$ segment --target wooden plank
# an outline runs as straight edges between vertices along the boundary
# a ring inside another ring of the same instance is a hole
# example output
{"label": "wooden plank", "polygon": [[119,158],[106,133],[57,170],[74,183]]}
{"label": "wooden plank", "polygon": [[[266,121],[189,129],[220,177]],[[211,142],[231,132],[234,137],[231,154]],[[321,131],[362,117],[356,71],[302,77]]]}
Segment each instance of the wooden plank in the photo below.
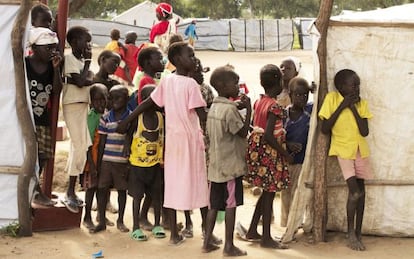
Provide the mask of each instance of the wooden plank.
{"label": "wooden plank", "polygon": [[405,23],[401,22],[393,23],[386,23],[380,22],[382,23],[376,22],[361,22],[341,21],[331,21],[333,20],[329,21],[329,26],[336,26],[363,27],[375,27],[394,28],[414,28],[414,23]]}
{"label": "wooden plank", "polygon": [[21,171],[22,170],[21,167],[13,166],[0,166],[0,173],[7,174],[19,174]]}
{"label": "wooden plank", "polygon": [[34,217],[32,223],[32,228],[34,232],[51,231],[70,229],[75,228],[79,228],[80,226],[83,208],[81,206],[78,213],[73,213],[69,211],[65,206],[57,205],[53,207],[42,208],[38,207],[33,209]]}

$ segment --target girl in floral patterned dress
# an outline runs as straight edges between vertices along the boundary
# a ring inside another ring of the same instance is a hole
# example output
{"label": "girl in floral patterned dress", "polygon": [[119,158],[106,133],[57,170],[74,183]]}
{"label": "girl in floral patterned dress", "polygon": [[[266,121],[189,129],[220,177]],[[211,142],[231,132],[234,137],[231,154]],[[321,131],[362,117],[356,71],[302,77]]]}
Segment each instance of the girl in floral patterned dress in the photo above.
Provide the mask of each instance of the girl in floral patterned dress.
{"label": "girl in floral patterned dress", "polygon": [[[292,158],[286,150],[285,132],[283,128],[283,119],[285,115],[282,108],[277,104],[276,97],[282,90],[282,75],[280,70],[276,65],[268,64],[263,67],[260,72],[260,80],[265,92],[254,105],[254,124],[255,128],[248,141],[248,151],[246,157],[248,167],[248,171],[245,179],[252,184],[263,189],[263,191],[256,205],[249,229],[245,235],[246,239],[254,240],[255,239],[260,240],[262,247],[271,248],[288,248],[272,238],[270,232],[270,226],[273,203],[275,192],[287,187],[289,184],[289,176],[287,168],[287,163],[292,161]],[[257,226],[261,217],[263,217],[263,232],[261,236],[257,231]]]}

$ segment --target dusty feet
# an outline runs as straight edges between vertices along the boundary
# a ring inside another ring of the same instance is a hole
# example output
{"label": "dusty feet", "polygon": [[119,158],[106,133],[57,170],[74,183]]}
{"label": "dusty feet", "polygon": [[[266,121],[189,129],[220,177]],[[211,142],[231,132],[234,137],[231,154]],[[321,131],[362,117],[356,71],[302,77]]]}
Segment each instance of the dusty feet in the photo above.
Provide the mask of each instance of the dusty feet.
{"label": "dusty feet", "polygon": [[180,235],[178,235],[175,237],[174,237],[171,235],[169,242],[170,246],[171,245],[177,246],[181,244],[185,241],[185,237],[179,234]]}
{"label": "dusty feet", "polygon": [[154,225],[150,223],[148,219],[144,218],[141,218],[140,221],[140,225],[142,228],[143,229],[147,231],[151,231],[154,227]]}
{"label": "dusty feet", "polygon": [[364,251],[366,249],[362,242],[361,241],[360,236],[358,239],[355,234],[356,233],[348,233],[348,242],[347,246],[353,250],[358,251]]}
{"label": "dusty feet", "polygon": [[91,219],[84,219],[82,224],[89,230],[91,230],[95,229],[96,226],[94,224]]}
{"label": "dusty feet", "polygon": [[242,256],[246,256],[247,254],[247,252],[238,248],[239,247],[233,246],[232,247],[224,248],[223,252],[223,256],[227,257]]}
{"label": "dusty feet", "polygon": [[46,207],[53,207],[57,202],[52,200],[48,197],[42,193],[40,192],[36,194],[32,202],[34,204]]}
{"label": "dusty feet", "polygon": [[121,231],[122,232],[129,232],[129,229],[125,226],[123,222],[117,222],[117,229]]}
{"label": "dusty feet", "polygon": [[88,232],[92,233],[96,233],[106,230],[106,225],[102,224],[97,225],[94,229],[92,229]]}
{"label": "dusty feet", "polygon": [[289,248],[288,245],[282,243],[274,240],[271,238],[269,239],[262,239],[260,244],[262,248],[263,247],[265,248],[282,249],[287,249]]}
{"label": "dusty feet", "polygon": [[202,253],[208,253],[219,249],[220,247],[217,245],[213,244],[209,243],[211,244],[203,245],[202,249]]}

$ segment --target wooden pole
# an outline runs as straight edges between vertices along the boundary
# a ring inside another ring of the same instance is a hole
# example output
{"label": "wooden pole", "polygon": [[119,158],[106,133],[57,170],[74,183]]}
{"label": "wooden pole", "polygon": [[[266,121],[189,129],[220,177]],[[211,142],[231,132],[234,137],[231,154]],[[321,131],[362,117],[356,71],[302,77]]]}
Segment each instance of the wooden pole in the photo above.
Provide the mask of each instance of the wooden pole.
{"label": "wooden pole", "polygon": [[[327,194],[326,171],[326,163],[328,151],[329,137],[321,133],[321,121],[318,120],[316,141],[315,162],[314,196],[314,238],[315,242],[326,241],[325,233],[326,235],[327,210]],[[333,0],[321,0],[320,5],[319,13],[315,23],[320,34],[320,38],[317,51],[320,67],[320,79],[318,93],[318,112],[324,99],[328,91],[327,74],[327,49],[326,42],[330,16],[333,4]]]}
{"label": "wooden pole", "polygon": [[29,0],[22,0],[17,16],[14,23],[11,35],[12,45],[12,51],[14,63],[16,95],[16,107],[17,115],[22,131],[25,147],[24,161],[21,167],[21,171],[18,177],[17,190],[18,205],[19,235],[22,236],[32,236],[31,211],[29,200],[29,184],[32,177],[34,176],[37,156],[37,152],[35,132],[26,96],[26,89],[23,52],[23,37],[26,29],[26,25],[30,10],[33,2]]}

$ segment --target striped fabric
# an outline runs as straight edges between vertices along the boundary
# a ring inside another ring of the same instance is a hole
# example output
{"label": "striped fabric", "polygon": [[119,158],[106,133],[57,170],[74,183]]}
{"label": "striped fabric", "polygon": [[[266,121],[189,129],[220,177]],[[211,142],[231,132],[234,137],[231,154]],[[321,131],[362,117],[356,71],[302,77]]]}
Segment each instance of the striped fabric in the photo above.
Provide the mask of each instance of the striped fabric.
{"label": "striped fabric", "polygon": [[[129,158],[124,156],[124,147],[126,134],[120,134],[116,132],[116,130],[119,121],[115,121],[115,113],[111,110],[105,114],[101,117],[100,122],[98,129],[99,134],[107,135],[103,157],[103,161],[115,162],[120,163],[127,163]],[[131,112],[128,108],[122,115],[120,120],[124,120]]]}

